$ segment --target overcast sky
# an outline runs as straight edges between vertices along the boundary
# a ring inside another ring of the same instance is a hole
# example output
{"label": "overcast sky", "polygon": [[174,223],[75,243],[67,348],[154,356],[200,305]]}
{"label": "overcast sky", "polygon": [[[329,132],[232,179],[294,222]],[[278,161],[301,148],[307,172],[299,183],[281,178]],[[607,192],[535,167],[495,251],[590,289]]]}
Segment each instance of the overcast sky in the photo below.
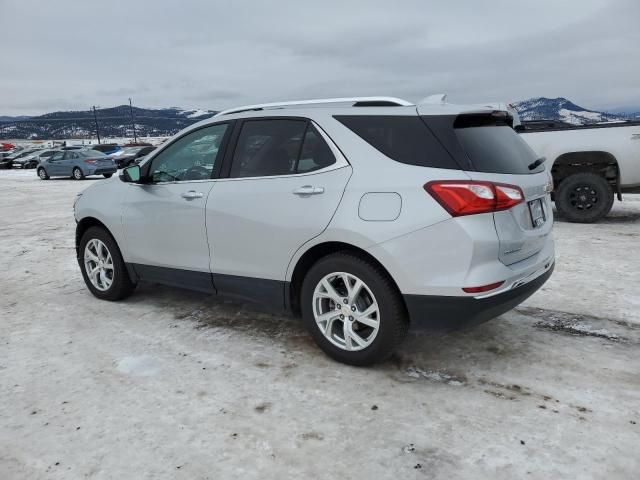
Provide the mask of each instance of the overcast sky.
{"label": "overcast sky", "polygon": [[0,0],[0,115],[38,114],[56,110],[85,110],[92,105],[111,106],[126,103],[129,96],[137,106],[217,109],[249,103],[337,96],[392,95],[415,101],[432,93],[448,93],[451,102],[515,101],[536,96],[564,96],[589,109],[640,105],[640,0],[432,1],[308,1],[124,0]]}

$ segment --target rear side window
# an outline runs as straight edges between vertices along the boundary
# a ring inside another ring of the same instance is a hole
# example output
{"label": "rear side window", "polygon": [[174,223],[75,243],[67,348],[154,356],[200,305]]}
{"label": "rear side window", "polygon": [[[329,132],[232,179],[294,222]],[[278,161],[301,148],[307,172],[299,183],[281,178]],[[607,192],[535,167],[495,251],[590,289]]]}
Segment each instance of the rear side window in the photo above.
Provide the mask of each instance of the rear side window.
{"label": "rear side window", "polygon": [[327,144],[313,125],[304,120],[272,119],[274,120],[252,120],[244,122],[235,148],[230,177],[237,178],[289,175],[299,173],[307,173],[329,166],[335,162],[335,158]]}
{"label": "rear side window", "polygon": [[445,149],[424,122],[417,116],[383,116],[360,115],[356,116],[335,116],[334,118],[351,130],[372,146],[388,157],[398,162],[413,165],[428,167],[450,169],[460,169],[460,167]]}
{"label": "rear side window", "polygon": [[475,169],[480,172],[507,174],[525,174],[538,173],[544,170],[544,165],[542,164],[532,170],[527,167],[540,158],[535,153],[515,131],[507,125],[487,116],[479,116],[475,119],[471,116],[460,116],[454,123],[454,128],[457,139],[466,153]]}

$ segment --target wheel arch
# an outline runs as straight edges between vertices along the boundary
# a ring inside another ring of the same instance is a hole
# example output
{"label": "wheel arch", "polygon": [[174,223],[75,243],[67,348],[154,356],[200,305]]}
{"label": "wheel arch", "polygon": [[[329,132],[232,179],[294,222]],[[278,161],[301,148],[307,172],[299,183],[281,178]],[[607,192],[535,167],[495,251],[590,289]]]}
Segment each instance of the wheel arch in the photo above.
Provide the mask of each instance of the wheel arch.
{"label": "wheel arch", "polygon": [[[374,256],[362,248],[349,243],[337,241],[324,241],[324,242],[313,245],[299,257],[292,271],[291,278],[287,285],[288,287],[285,293],[285,299],[287,307],[296,315],[300,315],[300,298],[302,283],[309,269],[320,259],[328,255],[340,252],[346,252],[360,257],[371,262],[381,269],[388,277],[397,290],[398,294],[400,294],[400,290],[395,280],[391,275],[386,267]],[[404,298],[400,295],[405,309]]]}
{"label": "wheel arch", "polygon": [[106,225],[95,217],[85,217],[78,222],[76,226],[75,241],[76,253],[78,257],[79,253],[79,248],[81,239],[85,232],[90,228],[94,226],[100,227],[107,231],[112,238],[115,238],[111,232]]}
{"label": "wheel arch", "polygon": [[611,153],[607,151],[597,150],[591,150],[587,151],[576,151],[563,153],[554,160],[551,171],[556,189],[561,184],[563,180],[573,174],[584,172],[594,173],[603,177],[610,183],[613,189],[617,194],[619,200],[621,200],[621,185],[620,178],[621,174],[619,164],[616,157]]}

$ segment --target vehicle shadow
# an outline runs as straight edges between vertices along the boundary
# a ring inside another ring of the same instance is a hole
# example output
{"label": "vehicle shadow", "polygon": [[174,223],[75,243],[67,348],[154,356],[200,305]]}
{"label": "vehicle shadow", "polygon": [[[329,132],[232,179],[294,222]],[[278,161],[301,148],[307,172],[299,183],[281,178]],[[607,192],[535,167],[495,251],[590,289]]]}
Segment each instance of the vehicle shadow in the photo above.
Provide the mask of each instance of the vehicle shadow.
{"label": "vehicle shadow", "polygon": [[[291,353],[304,357],[310,356],[309,361],[316,361],[320,358],[331,363],[335,363],[326,357],[316,345],[306,330],[301,319],[282,312],[273,312],[255,305],[224,297],[216,296],[152,284],[140,284],[135,294],[126,301],[132,304],[149,304],[162,311],[171,313],[175,322],[191,323],[194,329],[223,329],[238,334],[275,342]],[[517,338],[524,335],[521,329],[514,326],[503,318],[498,318],[479,326],[454,332],[428,332],[410,330],[405,340],[396,353],[388,360],[371,368],[396,375],[399,371],[401,382],[407,370],[416,369],[423,371],[442,371],[453,378],[465,378],[465,370],[484,366],[489,368],[501,363],[508,363],[513,356],[524,357],[531,347],[528,342]]]}

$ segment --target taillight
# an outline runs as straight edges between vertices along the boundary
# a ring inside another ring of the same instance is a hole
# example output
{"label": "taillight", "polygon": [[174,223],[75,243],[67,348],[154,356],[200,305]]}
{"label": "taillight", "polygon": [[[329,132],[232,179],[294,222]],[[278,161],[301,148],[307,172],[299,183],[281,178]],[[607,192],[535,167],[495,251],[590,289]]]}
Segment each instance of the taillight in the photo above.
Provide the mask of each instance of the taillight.
{"label": "taillight", "polygon": [[446,181],[432,181],[424,185],[424,189],[452,216],[459,216],[494,212],[508,209],[524,201],[524,194],[518,186],[482,181],[448,180]]}
{"label": "taillight", "polygon": [[88,164],[92,164],[93,165],[97,163],[97,160],[93,159],[86,159],[88,160],[84,160],[84,163]]}

